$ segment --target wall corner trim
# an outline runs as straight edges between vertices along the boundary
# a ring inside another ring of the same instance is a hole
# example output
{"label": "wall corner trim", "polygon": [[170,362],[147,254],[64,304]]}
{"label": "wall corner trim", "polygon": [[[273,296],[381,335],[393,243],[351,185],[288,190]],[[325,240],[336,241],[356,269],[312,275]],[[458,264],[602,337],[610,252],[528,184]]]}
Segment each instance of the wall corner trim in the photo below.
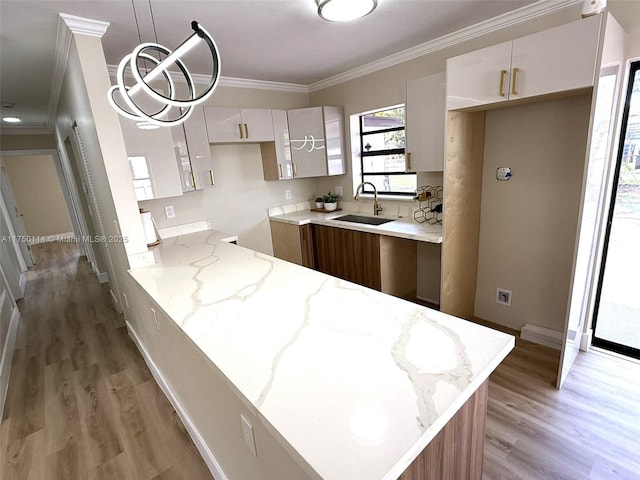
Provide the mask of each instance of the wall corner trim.
{"label": "wall corner trim", "polygon": [[126,325],[129,335],[135,344],[150,370],[154,378],[161,389],[178,414],[189,434],[212,474],[216,480],[228,480],[216,458],[208,447],[188,415],[174,394],[170,386],[151,358],[131,324],[127,320]]}

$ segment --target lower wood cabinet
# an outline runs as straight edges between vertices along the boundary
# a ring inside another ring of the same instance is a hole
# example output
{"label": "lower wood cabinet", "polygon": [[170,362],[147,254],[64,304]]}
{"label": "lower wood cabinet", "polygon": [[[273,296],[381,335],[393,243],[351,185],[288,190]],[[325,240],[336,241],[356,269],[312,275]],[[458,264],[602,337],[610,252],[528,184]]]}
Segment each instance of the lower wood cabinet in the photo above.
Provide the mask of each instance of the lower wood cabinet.
{"label": "lower wood cabinet", "polygon": [[316,269],[327,274],[340,278],[402,298],[412,299],[416,297],[417,250],[415,241],[401,238],[313,224]]}
{"label": "lower wood cabinet", "polygon": [[315,268],[313,243],[311,225],[308,224],[299,226],[292,224],[288,224],[275,221],[270,222],[273,249],[275,257],[294,263],[311,268]]}

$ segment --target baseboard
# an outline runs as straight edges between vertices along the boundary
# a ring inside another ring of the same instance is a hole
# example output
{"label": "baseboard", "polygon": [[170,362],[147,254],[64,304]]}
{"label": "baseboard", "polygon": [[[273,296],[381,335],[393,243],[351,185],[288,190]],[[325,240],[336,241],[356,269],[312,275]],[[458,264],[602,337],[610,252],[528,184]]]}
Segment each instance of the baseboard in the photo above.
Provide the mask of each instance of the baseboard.
{"label": "baseboard", "polygon": [[174,394],[169,384],[166,380],[149,355],[131,324],[127,321],[125,323],[130,337],[137,347],[157,383],[178,414],[195,445],[207,465],[215,480],[228,480],[221,467],[188,415]]}
{"label": "baseboard", "polygon": [[15,345],[17,331],[20,315],[18,308],[14,305],[5,342],[0,361],[0,418],[2,418],[9,384],[12,361]]}
{"label": "baseboard", "polygon": [[559,350],[561,350],[563,340],[563,336],[562,332],[547,328],[527,323],[521,330],[520,335],[521,338],[535,343],[543,345]]}

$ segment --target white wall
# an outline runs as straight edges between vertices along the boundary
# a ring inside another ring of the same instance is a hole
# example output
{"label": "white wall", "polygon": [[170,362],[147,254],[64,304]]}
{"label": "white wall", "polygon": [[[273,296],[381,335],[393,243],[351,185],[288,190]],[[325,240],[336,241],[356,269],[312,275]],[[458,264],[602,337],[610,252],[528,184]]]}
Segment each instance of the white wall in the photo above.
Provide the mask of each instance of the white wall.
{"label": "white wall", "polygon": [[32,155],[28,156],[9,156],[4,158],[4,163],[14,196],[18,207],[21,212],[27,235],[34,237],[43,237],[66,233],[73,231],[69,215],[52,155]]}

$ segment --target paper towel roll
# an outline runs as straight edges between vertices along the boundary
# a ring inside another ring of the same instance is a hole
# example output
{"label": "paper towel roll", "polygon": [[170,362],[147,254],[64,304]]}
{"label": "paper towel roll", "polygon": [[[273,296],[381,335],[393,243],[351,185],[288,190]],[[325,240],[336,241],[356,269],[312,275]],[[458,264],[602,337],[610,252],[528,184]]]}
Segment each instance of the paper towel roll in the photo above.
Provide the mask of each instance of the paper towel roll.
{"label": "paper towel roll", "polygon": [[143,228],[148,246],[156,245],[159,241],[156,232],[151,212],[141,212],[141,216]]}

